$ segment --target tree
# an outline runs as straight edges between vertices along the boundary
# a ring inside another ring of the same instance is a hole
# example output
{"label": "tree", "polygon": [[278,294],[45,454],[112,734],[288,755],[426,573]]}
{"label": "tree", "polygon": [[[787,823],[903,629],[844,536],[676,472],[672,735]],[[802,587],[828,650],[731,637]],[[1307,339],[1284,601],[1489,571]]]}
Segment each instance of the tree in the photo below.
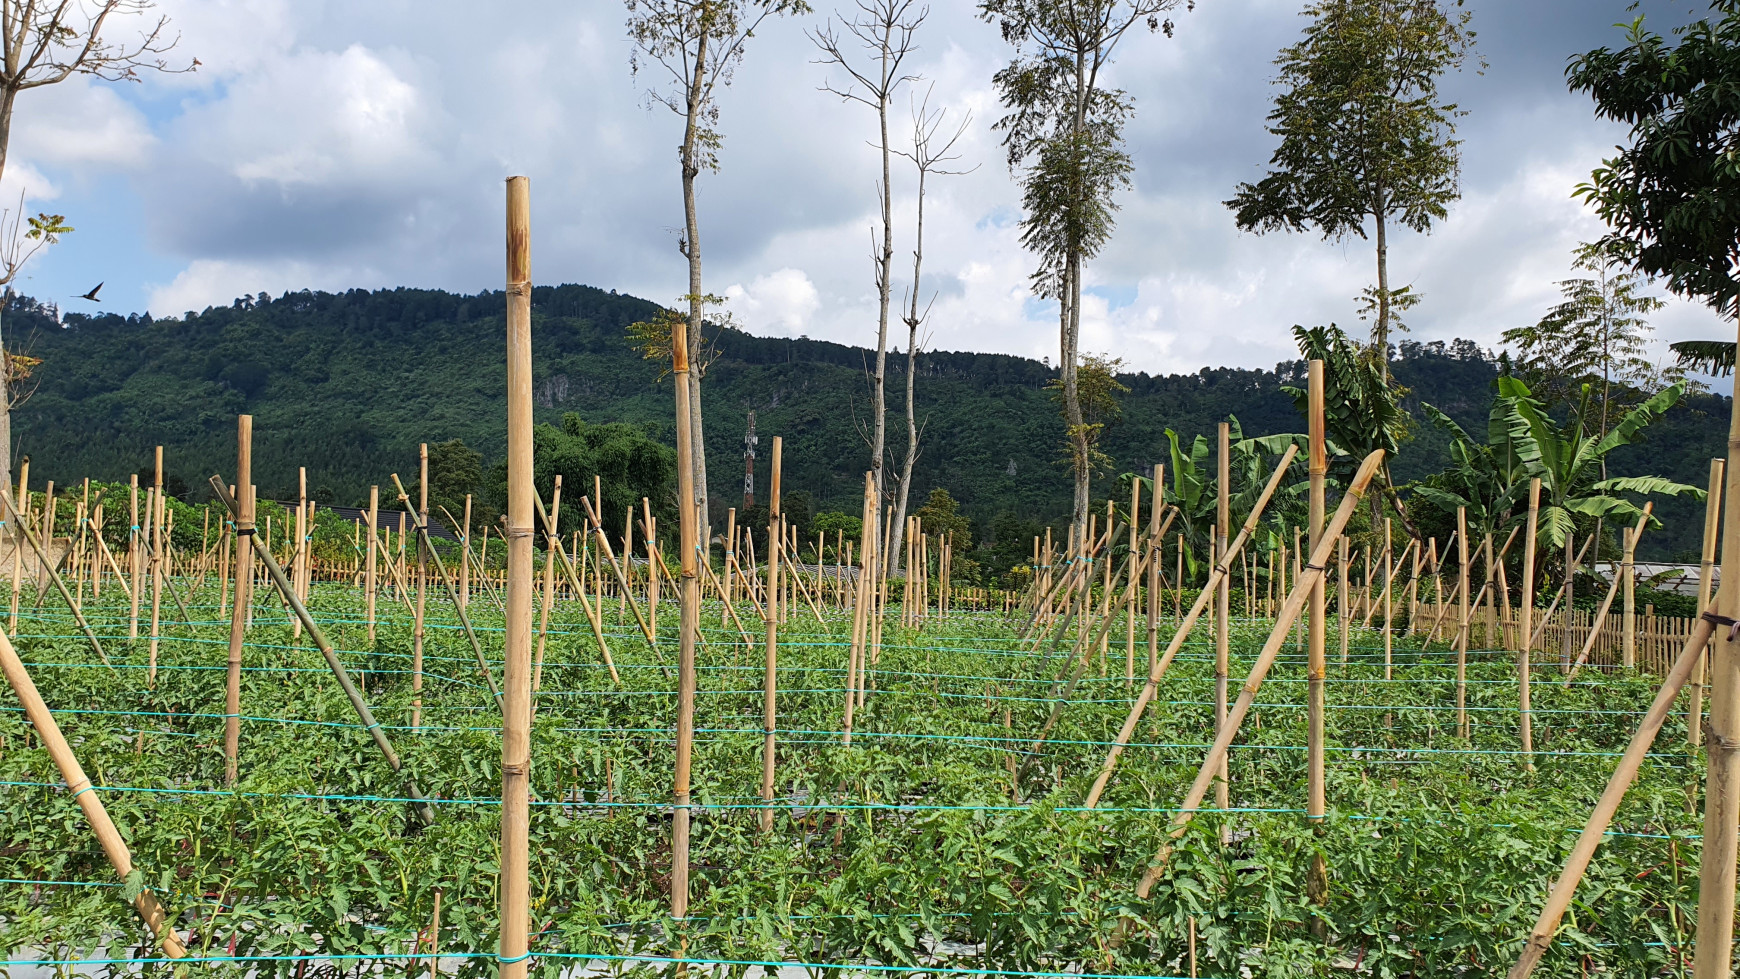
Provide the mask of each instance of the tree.
{"label": "tree", "polygon": [[914,110],[912,151],[898,153],[913,162],[917,177],[913,261],[913,280],[908,295],[904,323],[909,328],[905,385],[905,413],[907,447],[900,473],[893,522],[894,539],[892,556],[898,568],[913,470],[919,455],[920,428],[916,419],[915,390],[918,351],[921,344],[919,330],[928,318],[929,308],[920,310],[923,253],[924,205],[928,177],[932,175],[951,175],[966,172],[946,169],[944,165],[956,159],[952,149],[971,123],[970,113],[965,116],[952,135],[945,140],[938,139],[946,110],[928,111],[929,92]]}
{"label": "tree", "polygon": [[[886,448],[886,346],[890,312],[893,257],[893,220],[891,174],[892,149],[888,118],[890,102],[898,89],[913,78],[902,73],[902,64],[914,48],[913,36],[928,14],[928,7],[919,7],[916,0],[859,0],[857,18],[844,22],[844,30],[869,52],[868,65],[861,65],[842,48],[842,36],[831,23],[810,36],[824,54],[823,64],[840,66],[851,80],[843,89],[824,83],[823,90],[875,110],[879,132],[875,144],[880,156],[881,178],[876,186],[882,231],[871,230],[873,277],[878,296],[878,323],[875,365],[871,380],[872,391],[871,472],[877,499],[887,499],[884,471]],[[900,560],[904,506],[893,524],[894,537],[888,558],[896,569]]]}
{"label": "tree", "polygon": [[1238,227],[1256,232],[1317,230],[1328,240],[1370,236],[1376,251],[1377,282],[1364,296],[1374,310],[1371,350],[1387,382],[1389,341],[1396,311],[1418,301],[1410,287],[1391,289],[1388,268],[1388,232],[1392,222],[1422,233],[1447,216],[1447,206],[1459,198],[1460,141],[1452,137],[1460,108],[1439,100],[1438,79],[1447,71],[1460,68],[1472,48],[1474,35],[1460,0],[1448,8],[1437,0],[1318,0],[1302,12],[1313,19],[1302,40],[1280,52],[1278,85],[1285,86],[1268,118],[1268,131],[1282,140],[1270,159],[1270,172],[1257,183],[1242,183],[1227,206],[1235,211]]}
{"label": "tree", "polygon": [[[112,20],[145,15],[153,8],[152,0],[99,0],[40,3],[36,0],[0,0],[0,179],[4,175],[17,96],[24,91],[62,82],[78,74],[113,81],[137,81],[141,70],[172,71],[164,57],[176,42],[163,37],[168,21],[161,16],[133,41],[115,41]],[[17,218],[23,215],[22,196],[19,210],[5,239],[5,284],[9,284],[34,252],[70,230],[63,216],[43,214],[31,219],[22,240],[32,243],[18,249]],[[7,355],[7,369],[0,372],[0,486],[11,486],[11,413],[14,406],[10,384],[16,375],[11,353]],[[196,59],[185,70],[198,66]]]}
{"label": "tree", "polygon": [[[702,255],[695,181],[703,170],[718,170],[718,153],[723,143],[716,97],[719,86],[729,84],[735,67],[741,62],[748,39],[767,17],[808,12],[805,0],[626,0],[629,36],[637,49],[629,64],[636,75],[651,63],[666,69],[668,88],[649,89],[649,101],[666,107],[684,120],[679,156],[685,229],[677,247],[688,263],[687,340],[691,352],[702,351],[702,322],[708,296],[702,288]],[[691,454],[696,508],[704,525],[709,517],[701,391],[701,372],[688,371]]]}
{"label": "tree", "polygon": [[[468,494],[477,495],[481,489],[483,474],[483,458],[480,453],[466,445],[462,439],[455,438],[430,446],[428,454],[429,484],[429,510],[434,518],[448,524],[449,515],[453,521],[463,522],[465,499]],[[486,509],[473,513],[474,525],[488,526],[494,522],[495,513]],[[414,483],[410,491],[412,498],[419,498],[419,487]],[[463,529],[458,526],[452,526],[457,533]]]}
{"label": "tree", "polygon": [[992,79],[1007,113],[998,123],[1011,172],[1020,171],[1023,194],[1022,243],[1037,256],[1039,267],[1030,278],[1036,295],[1059,302],[1060,352],[1059,383],[1074,476],[1072,523],[1079,533],[1085,531],[1090,498],[1092,451],[1078,387],[1081,286],[1083,267],[1104,245],[1113,231],[1114,193],[1128,185],[1132,163],[1123,149],[1123,128],[1133,111],[1133,101],[1124,91],[1106,87],[1101,76],[1123,38],[1139,23],[1170,35],[1174,25],[1160,15],[1179,6],[1181,0],[980,0],[980,17],[997,25],[1017,56]]}
{"label": "tree", "polygon": [[945,488],[937,487],[931,490],[926,503],[915,512],[920,521],[923,532],[940,541],[951,536],[957,552],[964,554],[973,548],[973,540],[970,520],[959,512],[959,504]]}
{"label": "tree", "polygon": [[[1103,354],[1089,354],[1082,357],[1076,372],[1074,420],[1071,424],[1072,442],[1068,452],[1073,468],[1078,474],[1104,470],[1111,465],[1111,459],[1098,448],[1106,426],[1122,417],[1118,396],[1131,390],[1117,379],[1118,372],[1124,365],[1122,359]],[[1067,420],[1071,417],[1070,390],[1062,376],[1049,380],[1046,386],[1060,406]]]}
{"label": "tree", "polygon": [[[1212,554],[1218,503],[1219,486],[1209,438],[1199,434],[1185,449],[1178,433],[1168,427],[1166,431],[1170,452],[1169,476],[1172,484],[1164,498],[1177,511],[1173,531],[1185,537],[1187,574],[1194,580],[1206,555]],[[1291,445],[1305,446],[1305,436],[1293,434],[1246,438],[1237,417],[1229,416],[1229,509],[1235,523],[1249,515],[1272,473],[1274,462]],[[1279,489],[1279,498],[1268,506],[1271,515],[1282,507],[1286,497],[1304,497],[1306,484],[1296,483]],[[1150,500],[1157,499],[1151,478],[1128,473],[1125,478],[1142,482]]]}
{"label": "tree", "polygon": [[1517,366],[1549,405],[1575,399],[1588,378],[1600,379],[1597,434],[1606,434],[1615,381],[1621,385],[1622,403],[1637,400],[1623,397],[1623,392],[1636,391],[1645,396],[1683,378],[1684,370],[1659,367],[1646,356],[1650,326],[1645,316],[1667,305],[1658,297],[1639,294],[1645,278],[1620,266],[1615,257],[1595,245],[1584,244],[1578,247],[1573,267],[1592,273],[1592,277],[1568,279],[1558,283],[1564,299],[1533,326],[1508,329],[1501,338],[1518,349]]}
{"label": "tree", "polygon": [[1605,456],[1640,439],[1643,430],[1680,400],[1686,389],[1684,383],[1673,384],[1628,411],[1604,434],[1591,424],[1597,396],[1591,383],[1583,386],[1577,408],[1564,426],[1555,423],[1524,381],[1513,376],[1500,376],[1485,444],[1476,442],[1444,413],[1428,406],[1432,419],[1452,437],[1452,465],[1413,490],[1417,495],[1452,514],[1457,507],[1467,507],[1470,537],[1483,532],[1501,533],[1519,521],[1531,478],[1543,482],[1536,540],[1547,555],[1558,553],[1579,516],[1591,522],[1608,519],[1635,520],[1642,510],[1622,494],[1686,496],[1702,500],[1704,490],[1655,476],[1605,478]]}
{"label": "tree", "polygon": [[[576,413],[564,413],[560,427],[543,424],[534,427],[534,484],[544,500],[551,499],[555,476],[562,475],[565,496],[563,527],[578,527],[579,496],[592,494],[594,477],[599,477],[603,500],[593,500],[607,531],[621,527],[630,510],[639,516],[642,498],[647,499],[662,526],[674,531],[677,462],[675,450],[652,439],[642,427],[624,423],[589,424]],[[506,499],[506,461],[495,466],[492,482],[496,506],[503,507]],[[432,489],[438,484],[432,471]]]}

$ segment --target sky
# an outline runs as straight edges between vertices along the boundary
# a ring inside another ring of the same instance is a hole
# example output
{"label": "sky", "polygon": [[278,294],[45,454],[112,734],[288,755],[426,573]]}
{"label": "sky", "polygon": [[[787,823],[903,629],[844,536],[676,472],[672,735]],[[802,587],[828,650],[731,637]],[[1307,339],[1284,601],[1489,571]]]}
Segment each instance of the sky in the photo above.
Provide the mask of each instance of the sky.
{"label": "sky", "polygon": [[[178,314],[261,292],[414,286],[472,292],[503,286],[503,178],[531,177],[534,281],[584,283],[674,305],[689,288],[679,251],[681,119],[651,98],[668,84],[656,63],[634,72],[624,4],[607,0],[517,0],[510,18],[455,0],[160,0],[178,42],[168,62],[197,69],[117,83],[81,78],[19,96],[0,202],[63,215],[77,230],[31,262],[17,288],[68,310]],[[1296,356],[1289,327],[1335,322],[1361,333],[1356,298],[1376,277],[1368,241],[1239,232],[1224,202],[1241,181],[1260,179],[1276,141],[1263,127],[1275,91],[1273,57],[1304,28],[1303,0],[1202,0],[1172,13],[1175,35],[1132,33],[1119,48],[1108,79],[1135,102],[1126,134],[1135,169],[1110,243],[1087,270],[1082,350],[1122,357],[1130,370],[1184,374],[1210,365],[1267,368]],[[1407,319],[1415,340],[1466,338],[1492,349],[1505,329],[1534,323],[1556,300],[1576,243],[1600,236],[1604,226],[1571,192],[1626,136],[1563,83],[1570,55],[1624,41],[1620,24],[1642,13],[1661,28],[1685,21],[1694,1],[1564,0],[1468,0],[1481,60],[1443,84],[1462,109],[1462,198],[1431,234],[1392,234],[1390,279],[1425,295]],[[812,34],[857,12],[819,1],[813,14],[764,22],[719,100],[720,168],[698,179],[704,291],[725,296],[734,322],[753,333],[873,344],[878,317],[871,256],[880,170],[874,110],[829,93],[847,80],[821,61]],[[923,99],[963,130],[952,175],[933,177],[924,201],[923,346],[1058,358],[1055,310],[1029,293],[1033,260],[1019,245],[1020,195],[993,126],[1001,113],[990,78],[1012,52],[965,0],[933,0],[891,122],[897,146],[909,144],[913,106]],[[895,301],[911,293],[915,194],[911,164],[895,159]],[[1659,343],[1732,335],[1706,308],[1677,300],[1655,317]],[[75,298],[101,280],[100,305]],[[137,20],[116,25],[122,40],[145,25]]]}

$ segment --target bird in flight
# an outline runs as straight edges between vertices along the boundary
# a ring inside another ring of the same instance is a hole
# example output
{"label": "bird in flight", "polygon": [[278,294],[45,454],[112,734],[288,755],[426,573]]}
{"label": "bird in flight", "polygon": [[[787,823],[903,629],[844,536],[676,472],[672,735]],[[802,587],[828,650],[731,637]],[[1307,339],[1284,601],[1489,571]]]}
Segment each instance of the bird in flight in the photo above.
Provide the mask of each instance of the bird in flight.
{"label": "bird in flight", "polygon": [[104,283],[100,282],[88,292],[78,297],[95,302],[101,302],[97,295]]}

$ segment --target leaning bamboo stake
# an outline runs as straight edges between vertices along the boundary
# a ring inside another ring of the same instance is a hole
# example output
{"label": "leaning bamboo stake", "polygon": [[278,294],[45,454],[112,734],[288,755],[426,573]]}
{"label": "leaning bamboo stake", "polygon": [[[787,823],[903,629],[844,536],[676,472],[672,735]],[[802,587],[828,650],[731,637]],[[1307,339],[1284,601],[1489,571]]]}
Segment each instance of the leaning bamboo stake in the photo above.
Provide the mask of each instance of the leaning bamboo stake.
{"label": "leaning bamboo stake", "polygon": [[[321,629],[295,594],[292,585],[260,534],[238,535],[238,549],[242,549],[243,540],[248,542],[266,574],[314,642],[360,721],[392,770],[397,774],[404,775],[402,762],[386,735]],[[407,775],[405,785],[406,793],[412,800],[421,821],[426,825],[433,825],[435,813],[413,779]],[[240,504],[219,476],[212,476],[210,483],[218,500],[227,508],[233,520],[240,518]],[[238,590],[245,586],[238,581]]]}
{"label": "leaning bamboo stake", "polygon": [[[1227,724],[1217,735],[1194,780],[1173,818],[1172,840],[1181,836],[1199,807],[1262,683],[1287,638],[1292,623],[1308,600],[1310,590],[1322,576],[1335,541],[1342,533],[1356,506],[1363,497],[1384,456],[1381,448],[1368,455],[1361,465],[1311,558],[1304,577],[1296,582],[1279,611],[1279,615],[1229,715]],[[1146,870],[1136,888],[1138,898],[1145,900],[1163,872],[1171,847],[1170,838]]]}
{"label": "leaning bamboo stake", "polygon": [[[1713,576],[1722,505],[1722,494],[1725,471],[1725,459],[1715,457],[1711,462],[1701,556],[1699,592],[1699,607],[1708,609],[1713,590]],[[1690,681],[1687,716],[1687,736],[1689,745],[1694,748],[1701,745],[1704,684],[1707,667],[1705,658],[1700,657]],[[1695,792],[1696,775],[1688,776],[1692,786],[1690,791]]]}
{"label": "leaning bamboo stake", "polygon": [[[0,635],[0,666],[43,744],[60,773],[73,799],[79,806],[122,885],[128,885],[134,869],[129,848],[108,814],[93,786],[66,740],[10,641]],[[131,903],[169,958],[179,959],[186,955],[186,949],[150,888],[141,888]]]}
{"label": "leaning bamboo stake", "polygon": [[645,637],[655,656],[659,656],[659,649],[655,633],[630,593],[630,584],[608,541],[600,519],[601,511],[595,510],[589,498],[583,497],[581,501],[593,530],[598,549],[609,562],[623,598],[629,609],[633,611]]}
{"label": "leaning bamboo stake", "polygon": [[[458,608],[456,587],[439,554],[434,548],[430,539],[427,522],[416,512],[398,475],[394,472],[391,476],[398,499],[404,510],[400,515],[401,526],[408,515],[419,538],[419,544],[434,560],[436,570],[450,601],[454,603],[457,616],[472,648],[476,664],[499,708],[505,713],[509,708],[501,689],[497,685],[482,648],[481,643],[467,614]],[[398,580],[402,592],[405,586],[401,575]],[[401,549],[403,546],[403,532],[401,532]]]}
{"label": "leaning bamboo stake", "polygon": [[774,812],[772,805],[776,770],[778,612],[780,588],[780,557],[783,534],[780,510],[782,459],[782,438],[776,435],[773,440],[770,482],[767,569],[768,597],[764,627],[765,636],[764,695],[764,740],[762,758],[761,796],[763,804],[760,821],[761,831],[772,831]]}
{"label": "leaning bamboo stake", "polygon": [[[499,898],[499,974],[502,979],[526,979],[529,924],[529,796],[533,572],[532,565],[533,427],[529,249],[529,180],[514,176],[507,181],[507,383],[508,566],[505,643]],[[681,377],[676,386],[687,391]]]}
{"label": "leaning bamboo stake", "polygon": [[1158,664],[1158,623],[1160,596],[1160,551],[1164,532],[1159,523],[1161,512],[1164,506],[1164,465],[1155,464],[1152,471],[1153,492],[1150,510],[1147,546],[1147,575],[1146,627],[1148,658],[1148,671],[1151,675]]}
{"label": "leaning bamboo stake", "polygon": [[[252,557],[250,548],[237,544],[235,573],[237,586],[230,626],[226,679],[225,749],[226,784],[234,784],[237,777],[240,721],[240,684],[247,611],[251,599]],[[238,538],[252,536],[255,531],[255,503],[252,493],[251,459],[252,415],[238,415],[236,486],[243,488],[235,520],[235,533]]]}
{"label": "leaning bamboo stake", "polygon": [[[1621,584],[1621,575],[1616,573],[1592,621],[1588,638],[1566,677],[1564,684],[1567,688],[1585,663],[1597,641],[1614,598]],[[1633,547],[1650,517],[1653,507],[1653,501],[1646,503],[1637,523],[1628,536]]]}
{"label": "leaning bamboo stake", "polygon": [[1618,577],[1622,585],[1623,593],[1622,618],[1622,667],[1627,670],[1635,669],[1637,644],[1635,594],[1635,568],[1634,561],[1636,544],[1641,532],[1623,529],[1624,537],[1622,549],[1622,561]]}
{"label": "leaning bamboo stake", "polygon": [[532,689],[534,693],[541,689],[541,675],[546,647],[549,618],[553,603],[556,583],[555,570],[558,563],[561,543],[558,527],[562,485],[562,474],[555,474],[553,483],[552,498],[546,521],[540,521],[546,542],[536,646],[532,669]]}
{"label": "leaning bamboo stake", "polygon": [[1519,717],[1521,749],[1523,753],[1525,770],[1534,772],[1531,699],[1531,676],[1533,640],[1532,633],[1532,617],[1534,609],[1534,570],[1541,483],[1539,477],[1533,477],[1529,485],[1529,506],[1526,521],[1521,599],[1518,659]]}
{"label": "leaning bamboo stake", "polygon": [[[22,552],[24,545],[23,525],[26,521],[29,508],[28,481],[30,459],[26,456],[20,463],[19,484],[17,498],[26,515],[9,517],[14,533],[10,619],[8,629],[8,636],[17,637],[22,569]],[[133,535],[136,536],[137,514],[137,474],[132,476],[133,492]],[[137,599],[133,599],[134,614],[130,620],[129,640],[136,638],[137,608]]]}
{"label": "leaning bamboo stake", "polygon": [[1094,809],[1143,713],[1156,694],[1159,682],[1211,599],[1219,595],[1223,582],[1229,578],[1231,559],[1241,553],[1247,540],[1257,527],[1264,510],[1283,479],[1297,452],[1297,446],[1289,445],[1236,537],[1231,541],[1223,557],[1211,570],[1206,583],[1169,642],[1166,651],[1152,669],[1105,760],[1084,804],[1085,808]]}
{"label": "leaning bamboo stake", "polygon": [[1602,795],[1591,812],[1561,874],[1557,878],[1516,963],[1508,974],[1508,979],[1527,979],[1553,942],[1553,938],[1583,876],[1629,788],[1672,709],[1679,690],[1693,672],[1713,634],[1717,617],[1713,607],[1706,606],[1685,646],[1659,688],[1657,694],[1611,776]]}
{"label": "leaning bamboo stake", "polygon": [[860,565],[856,584],[857,592],[853,607],[852,635],[848,655],[842,728],[842,744],[850,744],[856,701],[856,686],[865,656],[865,645],[873,600],[877,534],[875,528],[877,511],[873,476],[868,471],[865,475],[864,496],[861,508],[861,528]]}

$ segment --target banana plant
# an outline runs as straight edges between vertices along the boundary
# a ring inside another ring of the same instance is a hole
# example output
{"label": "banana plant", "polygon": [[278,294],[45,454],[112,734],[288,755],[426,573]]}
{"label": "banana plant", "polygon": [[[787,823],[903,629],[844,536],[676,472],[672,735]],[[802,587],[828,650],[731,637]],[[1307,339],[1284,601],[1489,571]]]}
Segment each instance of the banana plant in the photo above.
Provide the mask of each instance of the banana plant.
{"label": "banana plant", "polygon": [[1489,419],[1486,444],[1477,443],[1441,410],[1424,405],[1432,421],[1452,436],[1452,465],[1413,490],[1419,496],[1452,513],[1458,506],[1467,508],[1471,534],[1503,531],[1518,520],[1532,477],[1543,482],[1536,541],[1550,552],[1562,547],[1577,518],[1635,520],[1642,509],[1625,494],[1704,497],[1704,490],[1656,476],[1602,478],[1604,458],[1615,449],[1637,441],[1644,429],[1680,400],[1687,388],[1683,382],[1669,386],[1625,414],[1604,437],[1590,432],[1591,385],[1584,385],[1577,407],[1564,426],[1557,425],[1521,379],[1503,375]]}
{"label": "banana plant", "polygon": [[[1189,577],[1196,580],[1211,550],[1219,489],[1211,443],[1207,436],[1198,435],[1186,445],[1175,430],[1166,429],[1170,449],[1169,482],[1164,501],[1179,509],[1170,532],[1182,534],[1187,542],[1186,564]],[[1291,445],[1305,446],[1305,435],[1285,434],[1246,438],[1236,417],[1228,416],[1231,484],[1229,504],[1233,523],[1241,522],[1248,515],[1272,471],[1274,461]],[[1267,511],[1272,514],[1282,513],[1291,500],[1304,492],[1302,483],[1281,487]],[[1130,479],[1139,480],[1150,495],[1153,491],[1152,479],[1135,474],[1124,474],[1126,488]],[[1302,465],[1302,456],[1294,464]]]}

